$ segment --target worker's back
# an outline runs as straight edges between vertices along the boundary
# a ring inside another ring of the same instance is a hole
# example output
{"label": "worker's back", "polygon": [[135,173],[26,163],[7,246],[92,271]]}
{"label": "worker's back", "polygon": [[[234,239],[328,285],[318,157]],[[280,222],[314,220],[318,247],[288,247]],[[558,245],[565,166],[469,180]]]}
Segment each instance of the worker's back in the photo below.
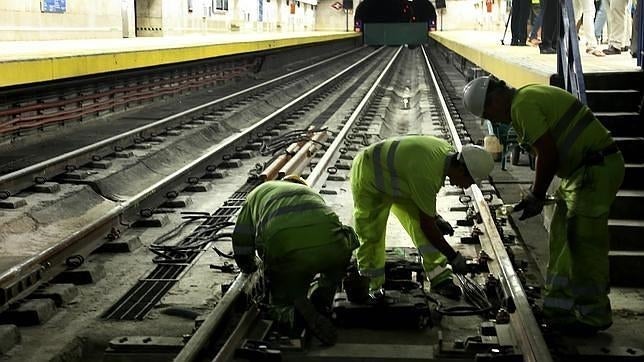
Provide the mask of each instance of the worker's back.
{"label": "worker's back", "polygon": [[352,180],[353,187],[367,188],[395,199],[408,200],[412,201],[426,213],[430,215],[435,215],[435,201],[436,195],[444,183],[446,167],[446,156],[454,151],[451,145],[444,140],[431,136],[419,136],[415,135],[391,138],[377,143],[366,148],[359,161],[361,170],[355,170],[360,175],[352,175],[361,180]]}
{"label": "worker's back", "polygon": [[[318,246],[345,240],[342,225],[337,216],[325,203],[321,196],[313,190],[306,186],[294,183],[281,181],[269,181],[257,187],[247,196],[246,201],[238,218],[235,230],[234,242],[238,245],[248,239],[252,239],[257,250],[262,254],[277,256],[282,255],[296,249]],[[247,234],[248,238],[242,237]]]}
{"label": "worker's back", "polygon": [[528,85],[517,90],[512,102],[511,114],[512,122],[521,142],[533,145],[548,129],[556,142],[560,160],[557,175],[561,177],[567,177],[580,166],[584,157],[588,152],[600,150],[613,142],[608,131],[594,116],[589,108],[581,103],[571,94],[560,88],[544,85]]}

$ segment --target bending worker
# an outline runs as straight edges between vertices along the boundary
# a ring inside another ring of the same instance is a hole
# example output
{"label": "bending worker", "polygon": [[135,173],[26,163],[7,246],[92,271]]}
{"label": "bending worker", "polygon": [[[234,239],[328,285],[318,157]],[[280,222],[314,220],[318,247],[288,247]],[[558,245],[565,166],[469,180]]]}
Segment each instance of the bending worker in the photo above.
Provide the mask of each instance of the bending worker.
{"label": "bending worker", "polygon": [[511,123],[521,142],[530,144],[537,154],[535,178],[531,190],[516,207],[514,211],[523,211],[520,220],[541,214],[547,190],[555,174],[562,179],[556,195],[557,200],[550,228],[550,255],[543,306],[544,315],[552,326],[565,332],[587,334],[608,328],[612,323],[610,303],[608,296],[609,271],[608,260],[609,241],[608,218],[609,210],[624,177],[624,160],[609,133],[594,116],[590,109],[565,90],[547,85],[530,85],[517,89],[508,87],[504,82],[492,77],[479,77],[465,86],[463,96],[465,107],[475,115],[499,123]]}
{"label": "bending worker", "polygon": [[[269,314],[287,330],[294,330],[296,314],[303,320],[310,332],[327,345],[334,344],[337,336],[331,321],[319,312],[331,307],[336,288],[345,274],[352,252],[358,245],[357,237],[351,228],[342,224],[337,216],[325,203],[321,196],[307,186],[305,181],[298,176],[290,175],[279,181],[269,181],[255,188],[247,197],[238,216],[232,239],[235,260],[243,273],[252,273],[257,269],[256,252],[263,261],[264,273],[269,285]],[[306,298],[312,282],[317,273],[322,274],[310,299]]]}
{"label": "bending worker", "polygon": [[[479,146],[465,145],[461,153],[456,153],[450,144],[443,140],[432,136],[405,136],[385,140],[370,146],[360,152],[353,161],[351,179],[354,204],[354,221],[360,244],[357,254],[358,267],[361,275],[370,277],[370,289],[374,297],[382,295],[381,287],[384,283],[385,263],[385,238],[387,221],[391,210],[408,233],[423,258],[423,267],[430,282],[432,291],[457,300],[461,294],[461,289],[452,282],[452,271],[463,274],[467,271],[465,258],[448,244],[442,235],[454,232],[451,226],[436,213],[436,197],[447,175],[452,184],[465,188],[486,178],[493,168],[493,157]],[[453,270],[445,267],[448,260]]]}

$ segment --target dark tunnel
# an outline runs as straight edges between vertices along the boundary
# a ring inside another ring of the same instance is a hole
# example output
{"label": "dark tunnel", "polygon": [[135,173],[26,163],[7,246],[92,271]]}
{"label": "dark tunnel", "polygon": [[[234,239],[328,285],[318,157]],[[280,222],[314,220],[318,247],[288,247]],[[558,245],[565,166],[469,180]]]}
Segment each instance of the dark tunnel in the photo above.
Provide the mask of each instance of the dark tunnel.
{"label": "dark tunnel", "polygon": [[355,10],[354,20],[358,27],[365,23],[382,23],[405,22],[426,22],[430,28],[436,24],[436,11],[434,5],[428,0],[416,0],[412,1],[404,0],[365,0],[359,4]]}

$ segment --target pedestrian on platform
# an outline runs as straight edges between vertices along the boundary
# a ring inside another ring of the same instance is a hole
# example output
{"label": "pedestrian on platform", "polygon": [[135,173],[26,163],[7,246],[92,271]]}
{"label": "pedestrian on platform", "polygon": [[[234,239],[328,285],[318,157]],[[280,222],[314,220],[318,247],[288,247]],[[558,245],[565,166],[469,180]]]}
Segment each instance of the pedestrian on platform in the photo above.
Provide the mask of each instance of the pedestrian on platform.
{"label": "pedestrian on platform", "polygon": [[[269,314],[285,329],[292,330],[296,324],[296,315],[303,320],[309,331],[325,344],[330,345],[335,343],[337,335],[331,321],[324,315],[330,308],[337,287],[346,273],[353,250],[358,247],[358,240],[352,228],[341,223],[338,217],[317,192],[309,188],[300,176],[290,175],[279,181],[269,181],[255,188],[247,197],[238,216],[232,238],[234,258],[243,273],[253,273],[257,268],[256,253],[263,262],[263,270],[269,286]],[[318,273],[320,277],[312,290],[310,286]]]}
{"label": "pedestrian on platform", "polygon": [[533,46],[538,46],[541,42],[541,37],[544,7],[543,6],[543,0],[532,0],[532,14],[533,16],[532,21],[532,25],[530,33],[528,40],[528,45]]}
{"label": "pedestrian on platform", "polygon": [[542,24],[541,43],[539,44],[540,54],[556,54],[559,43],[559,31],[561,24],[561,9],[559,0],[544,0],[542,7],[543,14],[542,15]]}
{"label": "pedestrian on platform", "polygon": [[496,123],[512,124],[519,138],[519,142],[530,144],[537,155],[535,177],[531,190],[513,210],[523,212],[520,221],[540,214],[546,200],[546,191],[556,174],[561,180],[556,196],[556,204],[550,227],[550,257],[547,271],[543,307],[544,317],[556,328],[564,332],[590,334],[608,328],[612,323],[610,302],[608,297],[609,283],[608,251],[609,245],[608,214],[624,176],[624,160],[608,131],[595,117],[589,108],[563,89],[545,85],[528,85],[515,90],[493,76],[476,78],[464,87],[464,106],[473,114]]}
{"label": "pedestrian on platform", "polygon": [[531,0],[512,0],[511,17],[511,31],[512,35],[511,46],[526,46],[528,36],[527,31],[527,25],[531,10]]}
{"label": "pedestrian on platform", "polygon": [[626,46],[626,39],[630,40],[630,36],[627,35],[626,26],[626,10],[628,6],[628,0],[610,0],[608,11],[608,41],[609,47],[602,51],[607,55],[613,55],[622,54],[620,53],[629,49]]}
{"label": "pedestrian on platform", "polygon": [[585,46],[586,53],[599,57],[605,56],[601,49],[598,48],[598,44],[594,32],[594,21],[596,12],[595,7],[594,0],[574,0],[573,2],[575,21],[577,24],[583,18],[583,38],[580,40],[583,46]]}
{"label": "pedestrian on platform", "polygon": [[[436,213],[436,197],[447,176],[453,185],[465,188],[488,177],[493,168],[493,157],[480,146],[465,145],[461,152],[456,152],[447,141],[431,136],[405,136],[383,140],[362,150],[354,159],[351,172],[351,181],[354,204],[354,221],[360,244],[357,253],[359,273],[370,278],[370,290],[373,298],[382,297],[385,272],[385,241],[387,220],[391,211],[398,219],[423,257],[423,266],[432,291],[452,299],[460,298],[462,291],[452,281],[452,273],[467,273],[466,259],[448,244],[443,235],[453,235],[453,227]],[[451,264],[452,270],[445,267],[447,262]]]}
{"label": "pedestrian on platform", "polygon": [[607,43],[606,38],[603,37],[603,29],[606,24],[607,16],[607,11],[609,7],[610,0],[599,0],[599,7],[596,6],[596,14],[594,23],[595,35],[598,44]]}

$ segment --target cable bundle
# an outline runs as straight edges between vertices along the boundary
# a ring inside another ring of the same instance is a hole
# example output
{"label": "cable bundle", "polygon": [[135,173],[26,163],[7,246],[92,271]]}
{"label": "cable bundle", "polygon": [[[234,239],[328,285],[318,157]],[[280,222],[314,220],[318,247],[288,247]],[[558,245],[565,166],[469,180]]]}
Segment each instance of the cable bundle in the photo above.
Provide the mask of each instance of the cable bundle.
{"label": "cable bundle", "polygon": [[261,148],[260,153],[265,156],[270,155],[275,155],[279,151],[285,149],[293,143],[297,143],[303,141],[310,141],[319,143],[311,139],[311,134],[321,132],[327,131],[327,128],[321,128],[323,129],[312,130],[308,130],[302,129],[290,131],[280,136],[275,140],[272,141],[268,144],[264,144]]}
{"label": "cable bundle", "polygon": [[[212,217],[207,213],[191,213],[183,217],[185,220],[180,224],[157,239],[154,243],[149,246],[150,251],[160,257],[154,261],[158,263],[177,262],[184,262],[193,254],[202,250],[207,244],[227,237],[231,237],[232,233],[219,233],[219,231],[235,224],[231,222],[220,222],[213,225],[202,224],[189,236],[184,239],[180,244],[174,245],[163,245],[163,243],[178,235],[187,225],[199,220],[205,220],[206,222]],[[232,257],[222,252],[215,248],[219,255],[226,257]]]}
{"label": "cable bundle", "polygon": [[465,275],[459,274],[455,274],[462,286],[465,300],[472,305],[463,305],[448,307],[443,307],[439,300],[430,296],[427,296],[429,300],[438,305],[437,306],[436,311],[442,315],[453,316],[467,316],[485,314],[490,312],[493,308],[483,288],[471,278]]}

